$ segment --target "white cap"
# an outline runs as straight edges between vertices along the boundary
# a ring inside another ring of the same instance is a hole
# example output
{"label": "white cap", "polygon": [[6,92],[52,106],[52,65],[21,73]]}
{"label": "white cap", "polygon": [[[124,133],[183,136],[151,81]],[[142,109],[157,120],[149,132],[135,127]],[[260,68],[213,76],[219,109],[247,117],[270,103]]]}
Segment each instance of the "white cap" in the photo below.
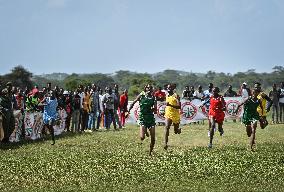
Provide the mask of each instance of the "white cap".
{"label": "white cap", "polygon": [[63,93],[63,95],[68,95],[69,93],[69,92],[65,90]]}
{"label": "white cap", "polygon": [[246,81],[245,83],[244,81],[243,85],[247,85]]}

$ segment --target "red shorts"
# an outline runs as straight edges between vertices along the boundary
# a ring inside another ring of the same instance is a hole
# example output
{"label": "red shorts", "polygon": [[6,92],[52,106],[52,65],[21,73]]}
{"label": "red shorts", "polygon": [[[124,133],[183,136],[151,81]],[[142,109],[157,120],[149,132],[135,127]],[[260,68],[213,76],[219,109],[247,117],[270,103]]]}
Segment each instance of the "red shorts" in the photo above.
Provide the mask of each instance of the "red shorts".
{"label": "red shorts", "polygon": [[209,118],[213,118],[217,123],[222,123],[224,120],[225,115],[224,112],[219,112],[209,111],[209,116],[208,114]]}

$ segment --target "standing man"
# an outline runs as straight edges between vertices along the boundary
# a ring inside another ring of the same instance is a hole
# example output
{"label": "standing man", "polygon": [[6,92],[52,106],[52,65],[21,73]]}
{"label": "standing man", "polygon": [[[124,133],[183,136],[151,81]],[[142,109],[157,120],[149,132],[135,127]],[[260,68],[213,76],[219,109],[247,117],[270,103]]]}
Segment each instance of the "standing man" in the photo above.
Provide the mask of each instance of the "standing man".
{"label": "standing man", "polygon": [[236,92],[232,90],[232,85],[229,85],[228,88],[229,89],[225,92],[224,97],[236,97],[237,95],[237,93]]}
{"label": "standing man", "polygon": [[104,116],[103,109],[104,111],[103,104],[103,100],[102,102],[103,95],[103,91],[99,86],[98,88],[99,99],[98,112],[97,123],[96,127],[97,131],[100,127],[101,121],[104,121]]}
{"label": "standing man", "polygon": [[272,101],[272,121],[273,125],[274,123],[278,124],[279,123],[278,119],[279,115],[279,99],[280,95],[278,91],[275,82],[272,87],[272,89],[269,93],[269,96]]}
{"label": "standing man", "polygon": [[189,100],[190,100],[191,92],[189,89],[189,88],[188,84],[186,87],[185,85],[185,88],[182,93],[182,99]]}
{"label": "standing man", "polygon": [[122,128],[120,120],[118,115],[119,113],[118,109],[119,109],[120,96],[119,92],[119,88],[117,84],[115,84],[114,87],[114,94],[113,92],[114,96],[114,114],[115,120],[118,124],[120,129],[121,128]]}
{"label": "standing man", "polygon": [[120,96],[120,105],[119,107],[120,111],[120,115],[121,123],[122,127],[125,127],[125,122],[126,118],[125,115],[126,115],[125,113],[127,112],[128,98],[128,92],[126,89],[122,92],[124,93]]}
{"label": "standing man", "polygon": [[248,83],[244,82],[241,87],[240,91],[240,95],[241,95],[243,101],[247,100],[248,97],[251,96],[251,92],[249,88],[248,89],[247,84]]}
{"label": "standing man", "polygon": [[282,82],[279,91],[278,89],[279,94],[279,98],[280,114],[280,119],[279,119],[281,123],[284,123],[284,82]]}
{"label": "standing man", "polygon": [[2,90],[2,93],[0,99],[0,109],[2,116],[2,124],[3,128],[4,136],[2,140],[2,143],[7,143],[9,142],[9,138],[13,131],[15,127],[15,120],[12,107],[12,84],[13,83],[9,82],[6,84],[6,88]]}
{"label": "standing man", "polygon": [[91,103],[91,111],[89,117],[88,128],[93,130],[94,132],[96,129],[96,128],[95,124],[97,119],[98,119],[99,107],[99,94],[97,88],[97,87],[94,83],[92,86]]}
{"label": "standing man", "polygon": [[82,102],[83,106],[82,111],[81,130],[82,132],[86,130],[88,127],[88,122],[90,110],[90,96],[89,92],[88,87],[85,87],[83,97],[83,104]]}
{"label": "standing man", "polygon": [[105,118],[106,122],[105,120],[106,125],[105,125],[107,130],[111,129],[110,128],[111,122],[113,122],[113,125],[115,130],[117,129],[116,124],[115,118],[114,115],[114,101],[115,97],[113,93],[112,95],[112,89],[108,87],[106,87],[105,90],[105,94],[103,96],[102,101],[104,109]]}
{"label": "standing man", "polygon": [[204,93],[202,89],[202,87],[200,84],[198,87],[198,90],[195,91],[193,95],[194,99],[196,99],[203,100],[204,98]]}

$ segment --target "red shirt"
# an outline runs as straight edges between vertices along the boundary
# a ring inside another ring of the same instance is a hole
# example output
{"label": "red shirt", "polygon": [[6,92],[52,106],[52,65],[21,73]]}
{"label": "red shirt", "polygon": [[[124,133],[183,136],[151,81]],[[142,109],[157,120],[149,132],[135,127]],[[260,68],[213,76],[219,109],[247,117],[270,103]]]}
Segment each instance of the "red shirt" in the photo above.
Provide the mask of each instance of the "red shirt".
{"label": "red shirt", "polygon": [[126,111],[127,110],[128,100],[128,96],[126,94],[122,94],[120,97],[120,103],[119,108],[122,110]]}
{"label": "red shirt", "polygon": [[156,91],[154,94],[155,98],[159,101],[164,101],[166,97],[166,96],[165,92],[164,92],[160,90]]}
{"label": "red shirt", "polygon": [[225,102],[223,97],[222,96],[218,96],[216,99],[213,95],[212,97],[211,95],[210,100],[209,114],[220,113],[224,112],[223,111],[224,106],[225,108],[224,103]]}

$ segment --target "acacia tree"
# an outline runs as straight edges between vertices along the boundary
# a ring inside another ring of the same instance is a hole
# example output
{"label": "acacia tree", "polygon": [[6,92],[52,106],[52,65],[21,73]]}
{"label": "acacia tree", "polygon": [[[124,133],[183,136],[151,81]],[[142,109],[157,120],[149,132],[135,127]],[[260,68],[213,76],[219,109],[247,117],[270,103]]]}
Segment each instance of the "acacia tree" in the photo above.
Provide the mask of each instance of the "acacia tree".
{"label": "acacia tree", "polygon": [[10,81],[14,86],[19,87],[23,89],[26,87],[28,88],[32,88],[33,83],[31,79],[32,79],[32,73],[25,69],[23,66],[19,65],[15,67],[11,70],[11,73],[9,73],[3,76],[3,84],[4,84]]}

